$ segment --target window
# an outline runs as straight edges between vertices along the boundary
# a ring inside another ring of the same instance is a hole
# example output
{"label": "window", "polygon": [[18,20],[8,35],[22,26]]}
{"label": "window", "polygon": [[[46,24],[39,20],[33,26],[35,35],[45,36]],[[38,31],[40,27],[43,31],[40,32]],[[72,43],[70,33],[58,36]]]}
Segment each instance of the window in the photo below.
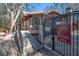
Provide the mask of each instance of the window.
{"label": "window", "polygon": [[40,20],[39,17],[34,17],[32,20],[32,29],[37,30],[39,29]]}

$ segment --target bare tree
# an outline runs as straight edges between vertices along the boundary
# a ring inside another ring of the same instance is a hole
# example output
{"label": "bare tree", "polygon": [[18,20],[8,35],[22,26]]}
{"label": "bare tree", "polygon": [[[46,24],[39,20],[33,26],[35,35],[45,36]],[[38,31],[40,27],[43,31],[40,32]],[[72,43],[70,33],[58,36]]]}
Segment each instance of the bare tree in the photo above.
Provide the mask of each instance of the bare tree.
{"label": "bare tree", "polygon": [[11,18],[11,31],[9,32],[12,32],[14,26],[20,14],[21,10],[24,5],[25,4],[17,4],[13,3],[7,4],[6,2],[5,6],[6,4],[7,9],[10,14]]}
{"label": "bare tree", "polygon": [[[12,31],[17,20],[22,10],[22,8],[24,5],[25,4],[21,4],[9,3],[10,4],[6,3],[4,5],[4,3],[0,5],[0,10],[1,12],[6,11],[3,13],[7,12],[9,14],[11,22],[11,29],[10,33],[12,33]],[[18,40],[18,42],[21,40],[17,39],[15,40],[16,39],[12,40],[13,39],[11,38],[8,38],[7,42],[5,41],[0,43],[1,47],[2,45],[2,50],[0,52],[2,52],[1,56],[2,55],[11,55],[9,52],[9,50],[11,50],[11,48],[15,50],[16,49],[12,47],[15,46],[15,45],[15,41]],[[10,51],[13,55],[14,54],[14,51]],[[4,54],[3,50],[5,50],[5,53],[7,54]],[[3,22],[5,22],[6,18],[5,18]],[[13,45],[14,46],[10,46],[12,43]],[[19,43],[16,43],[17,46],[18,44]],[[12,39],[11,40],[10,40],[8,39]],[[12,41],[13,42],[14,42],[13,44]],[[1,17],[2,17],[2,16],[1,15]],[[3,40],[4,40],[4,39],[3,38]],[[20,42],[20,44],[21,44],[21,43]],[[9,44],[9,45],[8,46],[8,44]],[[18,48],[19,47],[17,47],[17,48]],[[23,48],[23,47],[22,46],[22,48]],[[19,53],[19,55],[20,55],[20,54]],[[12,52],[13,52],[13,53],[12,53]]]}
{"label": "bare tree", "polygon": [[[16,22],[16,21],[18,18],[22,10],[22,8],[24,4],[20,3],[15,4],[15,3],[2,3],[0,4],[0,21],[2,26],[4,27],[4,26],[7,26],[7,24],[11,25],[11,31],[10,32],[12,32],[12,30]],[[10,22],[10,21],[12,21]],[[3,25],[5,25],[3,26]]]}

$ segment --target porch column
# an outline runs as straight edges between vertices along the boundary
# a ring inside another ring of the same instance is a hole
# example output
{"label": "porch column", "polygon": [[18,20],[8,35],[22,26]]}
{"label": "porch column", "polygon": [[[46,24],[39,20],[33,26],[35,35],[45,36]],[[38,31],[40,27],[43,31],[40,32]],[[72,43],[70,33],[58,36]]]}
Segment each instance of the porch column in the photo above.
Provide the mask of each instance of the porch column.
{"label": "porch column", "polygon": [[42,49],[44,45],[43,33],[43,20],[40,16],[40,20],[39,31],[39,37],[41,41]]}

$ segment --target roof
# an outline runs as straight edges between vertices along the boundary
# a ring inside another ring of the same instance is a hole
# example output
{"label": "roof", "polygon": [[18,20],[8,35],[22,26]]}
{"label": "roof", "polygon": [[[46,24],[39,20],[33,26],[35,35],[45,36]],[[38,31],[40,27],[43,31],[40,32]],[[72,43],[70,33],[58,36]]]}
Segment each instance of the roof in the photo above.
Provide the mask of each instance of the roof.
{"label": "roof", "polygon": [[37,11],[27,12],[29,11],[25,12],[27,11],[23,11],[24,15],[32,14],[30,15],[39,14],[46,14],[53,13],[60,14],[60,13],[52,9],[48,10],[42,11]]}
{"label": "roof", "polygon": [[24,15],[30,15],[39,14],[43,14],[43,12],[37,11],[29,12],[23,11]]}
{"label": "roof", "polygon": [[23,11],[23,15],[24,13],[23,17],[27,19],[31,18],[33,15],[44,15],[52,13],[55,13],[60,15],[61,14],[53,10],[47,10],[45,11],[34,11],[30,12],[26,11]]}
{"label": "roof", "polygon": [[60,14],[59,12],[52,9],[48,9],[50,10],[45,10],[44,13],[49,14],[49,13],[53,13]]}

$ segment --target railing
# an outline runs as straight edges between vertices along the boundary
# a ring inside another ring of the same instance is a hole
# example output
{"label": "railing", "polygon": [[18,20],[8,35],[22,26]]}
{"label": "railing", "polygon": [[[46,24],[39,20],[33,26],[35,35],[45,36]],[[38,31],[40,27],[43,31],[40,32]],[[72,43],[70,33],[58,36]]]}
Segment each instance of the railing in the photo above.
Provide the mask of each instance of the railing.
{"label": "railing", "polygon": [[27,33],[29,34],[27,35],[31,44],[33,48],[33,49],[38,50],[42,48],[41,44],[39,44],[39,42],[35,40],[35,39],[32,35],[31,33]]}
{"label": "railing", "polygon": [[52,31],[55,33],[51,35],[55,36],[54,37],[54,39],[53,50],[61,54],[61,55],[70,56],[79,56],[79,25],[78,27],[79,21],[79,11],[76,11],[69,13],[61,15],[62,16],[58,16],[54,18],[52,18]]}

